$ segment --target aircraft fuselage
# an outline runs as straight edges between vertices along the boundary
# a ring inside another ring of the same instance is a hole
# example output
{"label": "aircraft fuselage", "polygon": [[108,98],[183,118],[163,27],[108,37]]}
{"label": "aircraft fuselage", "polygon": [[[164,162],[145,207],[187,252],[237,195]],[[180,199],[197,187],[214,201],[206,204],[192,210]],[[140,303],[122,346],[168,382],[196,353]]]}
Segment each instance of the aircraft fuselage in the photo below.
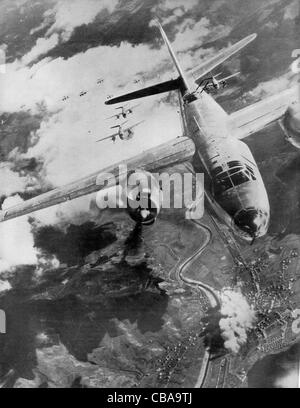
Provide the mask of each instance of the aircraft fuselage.
{"label": "aircraft fuselage", "polygon": [[218,216],[240,237],[247,240],[252,240],[257,237],[263,236],[267,231],[270,215],[270,210],[268,196],[260,173],[255,160],[248,146],[234,136],[234,130],[230,125],[229,116],[217,102],[207,93],[203,92],[195,95],[197,99],[183,104],[183,118],[186,134],[194,141],[197,154],[203,167],[206,179],[206,194],[208,194]]}

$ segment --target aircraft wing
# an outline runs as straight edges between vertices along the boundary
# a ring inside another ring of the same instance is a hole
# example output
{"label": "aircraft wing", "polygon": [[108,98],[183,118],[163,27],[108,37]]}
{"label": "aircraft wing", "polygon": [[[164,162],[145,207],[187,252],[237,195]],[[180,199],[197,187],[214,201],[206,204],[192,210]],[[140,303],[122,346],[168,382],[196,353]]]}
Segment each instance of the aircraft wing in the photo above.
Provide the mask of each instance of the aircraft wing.
{"label": "aircraft wing", "polygon": [[203,77],[204,76],[226,60],[238,52],[256,38],[257,34],[251,34],[238,42],[229,47],[225,50],[218,53],[211,58],[202,63],[201,65],[192,71],[192,74],[195,79],[195,82],[199,85]]}
{"label": "aircraft wing", "polygon": [[117,118],[118,116],[118,114],[115,114],[111,116],[106,118],[108,120],[113,118]]}
{"label": "aircraft wing", "polygon": [[275,95],[264,99],[247,107],[235,112],[230,115],[230,123],[233,129],[237,129],[237,138],[242,139],[264,128],[274,122],[283,117],[290,104],[298,100],[299,96],[297,86],[286,90]]}
{"label": "aircraft wing", "polygon": [[114,137],[119,135],[119,133],[115,133],[113,134],[98,140],[95,142],[100,142],[105,140],[112,139]]}
{"label": "aircraft wing", "polygon": [[128,126],[125,130],[124,128],[125,132],[127,130],[131,130],[133,129],[142,123],[146,121],[145,120],[141,120],[143,121],[140,121],[130,126]]}
{"label": "aircraft wing", "polygon": [[[156,147],[148,150],[134,157],[102,169],[77,181],[73,182],[40,195],[25,201],[15,206],[4,209],[0,212],[0,222],[1,222],[37,211],[61,203],[108,188],[116,184],[129,173],[137,169],[153,172],[158,172],[169,166],[185,162],[193,156],[195,151],[195,146],[191,139],[182,137],[174,139]],[[125,172],[124,166],[120,172],[120,165],[127,165],[127,172]]]}
{"label": "aircraft wing", "polygon": [[140,107],[140,104],[136,104],[132,106],[127,108],[127,112],[130,110],[132,110],[138,107],[139,105]]}

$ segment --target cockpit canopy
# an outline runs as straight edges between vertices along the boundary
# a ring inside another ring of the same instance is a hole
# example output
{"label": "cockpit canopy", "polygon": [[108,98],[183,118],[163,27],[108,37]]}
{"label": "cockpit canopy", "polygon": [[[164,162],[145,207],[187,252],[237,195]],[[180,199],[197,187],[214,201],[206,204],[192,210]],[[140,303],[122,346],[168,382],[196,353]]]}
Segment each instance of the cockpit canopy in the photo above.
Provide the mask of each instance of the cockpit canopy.
{"label": "cockpit canopy", "polygon": [[253,169],[248,164],[237,161],[231,161],[227,163],[225,170],[223,167],[219,166],[212,170],[213,182],[213,186],[214,194],[218,195],[234,187],[242,184],[249,181],[256,179]]}

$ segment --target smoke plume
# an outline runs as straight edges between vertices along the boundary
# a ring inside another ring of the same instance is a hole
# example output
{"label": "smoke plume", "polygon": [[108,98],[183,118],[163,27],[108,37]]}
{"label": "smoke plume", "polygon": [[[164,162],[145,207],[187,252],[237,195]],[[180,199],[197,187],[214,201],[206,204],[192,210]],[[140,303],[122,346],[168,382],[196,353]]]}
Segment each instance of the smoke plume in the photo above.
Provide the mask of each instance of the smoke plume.
{"label": "smoke plume", "polygon": [[252,306],[249,305],[246,299],[241,292],[226,288],[221,293],[221,307],[220,311],[222,316],[219,323],[221,331],[221,334],[224,340],[224,347],[236,354],[239,350],[241,345],[245,344],[247,340],[247,331],[252,328],[255,321],[255,312]]}

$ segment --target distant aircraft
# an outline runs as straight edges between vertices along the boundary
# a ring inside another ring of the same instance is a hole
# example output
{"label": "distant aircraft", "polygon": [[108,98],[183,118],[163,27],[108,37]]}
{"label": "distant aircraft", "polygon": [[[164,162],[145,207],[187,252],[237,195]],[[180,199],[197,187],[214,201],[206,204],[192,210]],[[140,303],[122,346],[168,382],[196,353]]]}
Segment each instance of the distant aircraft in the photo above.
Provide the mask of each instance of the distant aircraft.
{"label": "distant aircraft", "polygon": [[[256,34],[252,34],[225,49],[215,53],[210,59],[202,61],[192,72],[196,86],[183,70],[171,45],[161,25],[158,23],[160,32],[178,74],[177,78],[159,83],[107,100],[105,105],[120,104],[144,97],[175,91],[179,97],[179,103],[184,138],[177,138],[175,134],[173,139],[120,162],[133,170],[140,169],[147,175],[154,177],[152,173],[174,170],[174,164],[188,162],[192,167],[196,157],[204,175],[204,187],[206,202],[221,222],[237,236],[250,243],[266,234],[270,219],[270,207],[267,192],[258,166],[249,147],[242,140],[279,120],[288,138],[300,144],[300,127],[298,86],[288,89],[229,114],[217,102],[209,93],[199,90],[199,86],[211,71],[245,47],[256,38]],[[32,198],[14,206],[3,209],[0,214],[0,221],[5,221],[82,196],[110,188],[118,187],[118,179],[112,180],[110,185],[99,185],[99,175],[104,169],[100,168],[95,172],[66,185]],[[153,184],[148,190],[149,204],[146,208],[125,208],[128,214],[137,224],[148,225],[154,223],[158,216],[162,206],[159,186]],[[119,133],[106,137],[114,140],[119,137],[124,139],[125,131],[131,138],[133,126],[125,129],[118,125]],[[119,163],[109,166],[109,174],[116,174],[119,169]],[[134,190],[127,190],[127,198],[138,197]]]}
{"label": "distant aircraft", "polygon": [[127,122],[127,121],[121,124],[117,125],[111,127],[111,129],[117,128],[118,130],[118,132],[104,138],[98,140],[95,142],[99,142],[109,139],[111,139],[114,143],[116,140],[118,136],[121,140],[127,140],[131,139],[134,135],[134,133],[133,129],[139,125],[144,122],[144,120],[137,123],[126,128],[123,128],[124,124],[128,123]]}
{"label": "distant aircraft", "polygon": [[67,96],[64,96],[62,99],[62,101],[65,101],[69,99],[71,97]]}
{"label": "distant aircraft", "polygon": [[115,109],[120,109],[122,110],[118,113],[107,118],[108,119],[117,118],[115,119],[120,119],[121,117],[126,118],[127,118],[128,115],[133,113],[133,109],[134,109],[140,105],[141,104],[135,104],[137,105],[127,107],[126,105],[118,107]]}
{"label": "distant aircraft", "polygon": [[97,82],[97,84],[100,84],[104,82],[104,79],[98,79]]}
{"label": "distant aircraft", "polygon": [[219,79],[217,77],[222,74],[220,73],[210,77],[206,78],[203,79],[198,86],[199,88],[204,84],[202,88],[201,93],[205,91],[208,93],[215,90],[217,91],[221,88],[225,88],[227,85],[227,81],[232,78],[240,74],[240,72],[238,72],[223,78]]}
{"label": "distant aircraft", "polygon": [[87,91],[82,91],[79,96],[81,97],[87,94]]}

